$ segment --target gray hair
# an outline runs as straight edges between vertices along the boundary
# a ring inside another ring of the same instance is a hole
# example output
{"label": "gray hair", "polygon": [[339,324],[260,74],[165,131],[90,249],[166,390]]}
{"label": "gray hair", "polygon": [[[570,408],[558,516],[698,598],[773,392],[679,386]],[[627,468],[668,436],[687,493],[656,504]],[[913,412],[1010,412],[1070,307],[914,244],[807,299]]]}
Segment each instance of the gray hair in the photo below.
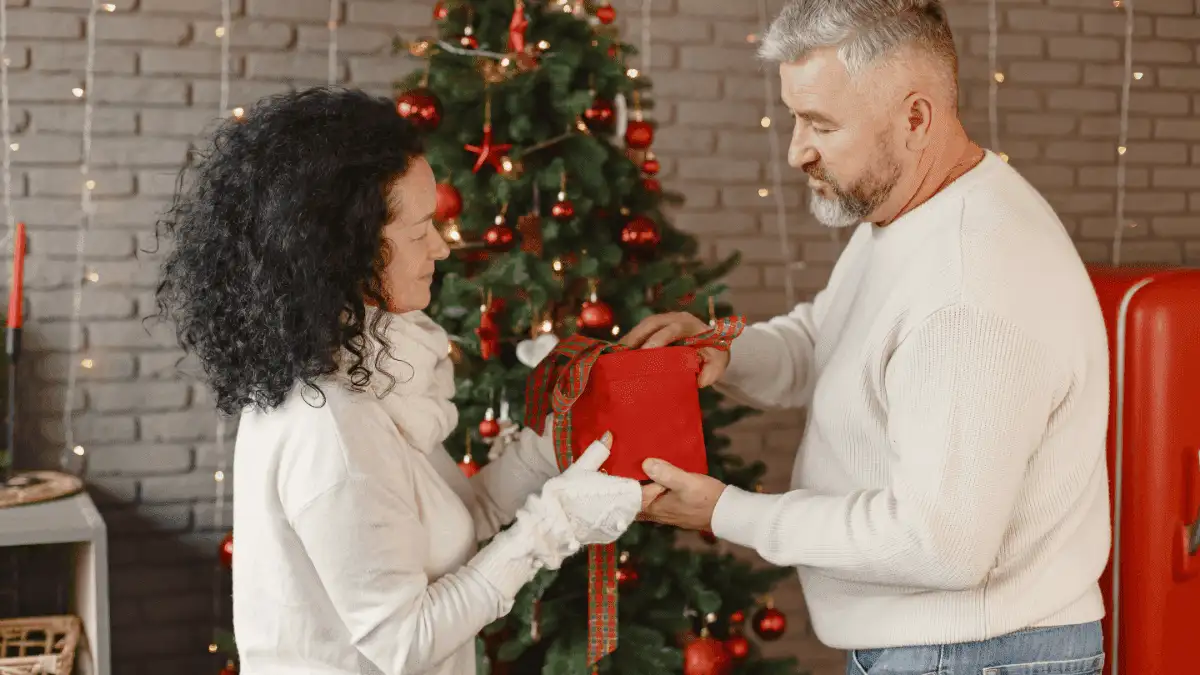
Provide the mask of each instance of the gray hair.
{"label": "gray hair", "polygon": [[817,48],[836,48],[839,59],[853,77],[905,45],[927,53],[950,70],[952,88],[957,78],[957,56],[952,35],[941,0],[790,0],[765,33],[758,52],[760,58],[768,62],[786,63],[800,60]]}

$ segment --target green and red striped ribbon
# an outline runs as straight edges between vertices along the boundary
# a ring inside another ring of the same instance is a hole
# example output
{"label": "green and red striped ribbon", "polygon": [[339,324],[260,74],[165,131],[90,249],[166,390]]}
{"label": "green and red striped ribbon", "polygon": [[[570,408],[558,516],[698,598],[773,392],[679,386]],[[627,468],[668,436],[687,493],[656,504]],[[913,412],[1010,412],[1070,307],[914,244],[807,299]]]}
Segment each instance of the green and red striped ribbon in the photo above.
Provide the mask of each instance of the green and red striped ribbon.
{"label": "green and red striped ribbon", "polygon": [[[554,415],[553,437],[559,469],[564,471],[574,460],[572,449],[572,406],[585,391],[592,368],[602,354],[629,350],[625,345],[597,340],[580,335],[573,335],[559,342],[555,349],[536,367],[527,380],[525,425],[539,434],[543,432],[546,416]],[[617,589],[616,580],[617,558],[616,543],[589,546],[588,559],[589,576],[588,599],[589,606],[587,664],[598,673],[598,662],[617,648]],[[717,319],[711,329],[700,334],[676,341],[673,345],[728,350],[733,339],[740,335],[745,325],[743,317]]]}

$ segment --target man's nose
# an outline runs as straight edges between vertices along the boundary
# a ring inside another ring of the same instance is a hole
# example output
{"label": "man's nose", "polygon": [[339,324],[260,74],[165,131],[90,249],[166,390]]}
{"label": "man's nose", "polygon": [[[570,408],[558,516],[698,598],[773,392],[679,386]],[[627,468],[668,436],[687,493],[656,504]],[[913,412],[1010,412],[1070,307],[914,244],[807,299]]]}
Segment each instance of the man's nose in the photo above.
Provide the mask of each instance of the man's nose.
{"label": "man's nose", "polygon": [[809,143],[803,133],[798,130],[793,135],[788,151],[788,162],[791,167],[799,169],[816,161],[819,157],[814,147]]}

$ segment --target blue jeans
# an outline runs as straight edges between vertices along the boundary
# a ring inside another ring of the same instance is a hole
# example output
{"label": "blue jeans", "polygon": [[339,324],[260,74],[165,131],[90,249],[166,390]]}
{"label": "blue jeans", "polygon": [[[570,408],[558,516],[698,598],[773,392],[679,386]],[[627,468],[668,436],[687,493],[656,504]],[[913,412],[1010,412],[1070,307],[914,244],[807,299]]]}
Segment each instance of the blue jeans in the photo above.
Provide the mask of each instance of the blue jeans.
{"label": "blue jeans", "polygon": [[851,651],[848,661],[847,675],[1100,675],[1104,661],[1102,629],[1099,621],[1085,624],[1029,629],[983,641],[955,644],[862,650]]}

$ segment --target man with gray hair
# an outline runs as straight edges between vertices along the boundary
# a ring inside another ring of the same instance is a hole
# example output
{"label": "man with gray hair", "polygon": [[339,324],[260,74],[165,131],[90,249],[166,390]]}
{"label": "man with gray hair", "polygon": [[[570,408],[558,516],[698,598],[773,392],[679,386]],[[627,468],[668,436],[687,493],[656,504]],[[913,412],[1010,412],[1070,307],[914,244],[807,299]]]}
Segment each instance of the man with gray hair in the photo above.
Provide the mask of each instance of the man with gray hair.
{"label": "man with gray hair", "polygon": [[[785,315],[748,327],[727,352],[707,351],[700,381],[759,408],[808,408],[808,421],[787,493],[750,493],[652,458],[647,461],[643,519],[713,533],[799,572],[816,634],[829,646],[850,650],[849,673],[878,675],[1090,675],[1101,672],[1103,599],[1097,581],[1107,563],[1110,535],[1105,445],[1109,391],[1107,339],[1101,311],[1084,267],[1060,220],[1040,194],[1000,157],[970,141],[957,116],[957,51],[939,0],[791,0],[762,39],[760,56],[779,65],[782,97],[795,119],[788,163],[808,173],[811,211],[825,226],[855,228],[823,291]],[[708,327],[689,314],[665,314],[642,321],[623,343],[655,348]]]}

